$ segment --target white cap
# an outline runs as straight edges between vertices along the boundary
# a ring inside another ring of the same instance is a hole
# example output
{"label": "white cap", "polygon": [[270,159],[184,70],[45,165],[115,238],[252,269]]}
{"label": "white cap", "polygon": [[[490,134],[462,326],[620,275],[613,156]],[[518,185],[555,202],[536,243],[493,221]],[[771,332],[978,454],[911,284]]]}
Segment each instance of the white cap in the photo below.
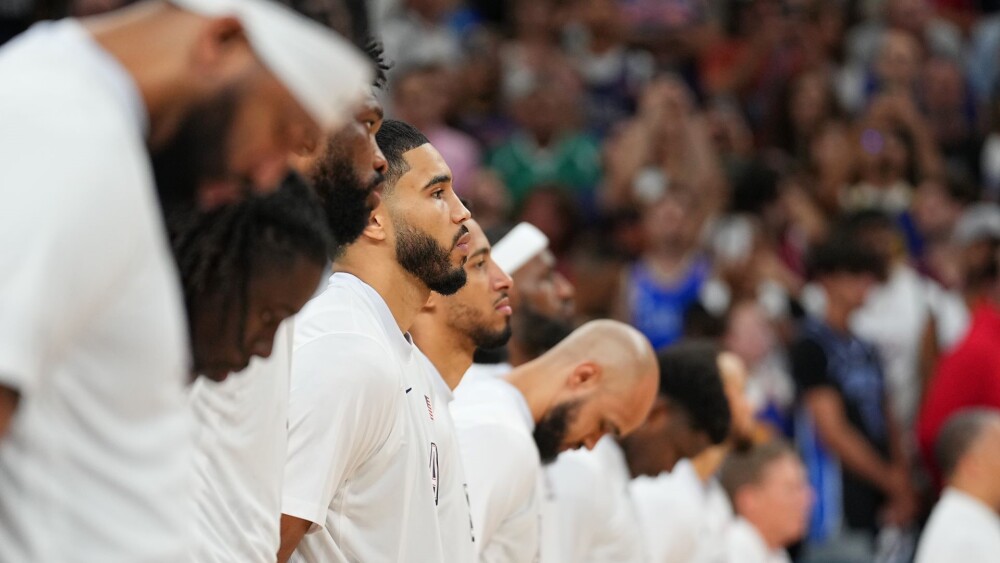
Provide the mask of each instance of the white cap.
{"label": "white cap", "polygon": [[372,82],[373,70],[371,63],[361,52],[335,32],[272,0],[169,0],[181,9],[208,17],[233,16],[241,22],[250,45],[260,60],[285,86],[296,100],[325,131],[332,131],[342,126],[348,119]]}
{"label": "white cap", "polygon": [[491,254],[492,259],[502,270],[511,275],[548,247],[548,238],[535,226],[526,222],[522,222],[515,227],[505,236],[492,247]]}
{"label": "white cap", "polygon": [[991,203],[978,203],[966,209],[960,217],[953,231],[953,239],[956,244],[964,247],[981,240],[1000,239],[1000,207]]}

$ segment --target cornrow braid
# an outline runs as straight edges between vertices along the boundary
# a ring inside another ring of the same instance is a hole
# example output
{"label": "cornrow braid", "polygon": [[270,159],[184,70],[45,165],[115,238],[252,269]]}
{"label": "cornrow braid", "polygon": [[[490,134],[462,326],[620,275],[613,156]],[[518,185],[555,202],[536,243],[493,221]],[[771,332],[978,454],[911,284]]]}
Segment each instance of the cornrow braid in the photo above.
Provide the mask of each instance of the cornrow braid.
{"label": "cornrow braid", "polygon": [[245,329],[251,278],[272,271],[288,268],[300,257],[320,266],[325,266],[332,241],[321,206],[309,187],[298,175],[291,174],[276,192],[261,196],[251,196],[242,202],[209,212],[183,211],[168,217],[168,230],[181,277],[189,323],[193,323],[194,313],[207,297],[222,296],[220,315],[225,319],[235,308],[239,313],[238,334],[242,340]]}

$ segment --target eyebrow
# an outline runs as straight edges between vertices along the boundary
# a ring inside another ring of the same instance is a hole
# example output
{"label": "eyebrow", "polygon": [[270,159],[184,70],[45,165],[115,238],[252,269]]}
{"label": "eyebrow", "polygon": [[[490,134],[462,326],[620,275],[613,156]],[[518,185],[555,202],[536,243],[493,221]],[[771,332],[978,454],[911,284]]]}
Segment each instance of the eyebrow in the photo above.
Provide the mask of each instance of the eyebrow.
{"label": "eyebrow", "polygon": [[467,261],[471,261],[471,259],[479,256],[480,255],[487,255],[490,251],[490,247],[482,247],[473,252],[469,257]]}
{"label": "eyebrow", "polygon": [[430,179],[423,187],[421,191],[426,190],[439,184],[451,182],[452,178],[446,174],[439,174]]}

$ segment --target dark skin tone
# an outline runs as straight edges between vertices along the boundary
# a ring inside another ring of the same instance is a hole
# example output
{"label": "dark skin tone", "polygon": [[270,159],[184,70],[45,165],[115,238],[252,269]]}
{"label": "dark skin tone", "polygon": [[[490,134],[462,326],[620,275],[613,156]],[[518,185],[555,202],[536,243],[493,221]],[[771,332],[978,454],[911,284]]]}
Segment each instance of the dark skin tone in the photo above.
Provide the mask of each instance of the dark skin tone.
{"label": "dark skin tone", "polygon": [[239,329],[239,313],[236,309],[229,312],[221,329],[214,321],[218,317],[211,312],[220,305],[219,300],[197,308],[198,314],[195,323],[194,353],[197,372],[215,381],[225,380],[228,375],[245,369],[253,356],[264,358],[270,357],[276,331],[282,321],[298,312],[312,296],[323,273],[323,265],[314,263],[302,257],[297,257],[288,269],[274,269],[251,279],[248,290],[246,322],[242,342],[237,334]]}

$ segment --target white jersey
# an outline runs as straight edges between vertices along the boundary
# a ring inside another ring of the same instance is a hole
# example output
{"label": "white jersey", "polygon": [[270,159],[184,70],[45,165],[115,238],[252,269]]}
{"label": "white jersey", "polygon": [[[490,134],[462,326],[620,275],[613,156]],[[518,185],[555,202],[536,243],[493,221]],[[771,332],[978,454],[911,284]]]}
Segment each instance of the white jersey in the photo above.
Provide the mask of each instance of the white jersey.
{"label": "white jersey", "polygon": [[725,560],[726,542],[728,531],[735,518],[732,506],[727,494],[717,478],[712,477],[704,484],[703,507],[703,518],[697,539],[698,543],[693,563],[718,563]]}
{"label": "white jersey", "polygon": [[197,422],[196,488],[198,508],[197,525],[201,537],[199,563],[272,563],[280,546],[281,492],[287,446],[287,415],[293,317],[281,324],[276,334],[271,356],[267,359],[255,358],[247,369],[218,383],[201,376],[192,386],[189,399]]}
{"label": "white jersey", "polygon": [[972,563],[996,562],[1000,554],[1000,517],[993,509],[977,499],[963,492],[953,488],[947,488],[933,511],[921,537],[916,556],[916,563],[947,563],[951,562]]}
{"label": "white jersey", "polygon": [[656,477],[640,477],[632,481],[630,492],[635,505],[645,548],[647,552],[646,559],[651,563],[689,563],[696,555],[700,537],[705,521],[704,488],[690,460],[684,459],[676,464],[672,472],[665,472]]}
{"label": "white jersey", "polygon": [[523,395],[503,378],[485,378],[460,385],[456,390],[456,399],[451,406],[469,487],[469,500],[476,534],[477,560],[482,562],[531,563],[539,557],[539,542],[541,506],[541,463],[533,437],[534,421]]}
{"label": "white jersey", "polygon": [[413,413],[421,424],[426,426],[433,449],[430,453],[435,463],[435,495],[446,562],[467,563],[474,560],[474,531],[472,525],[467,491],[468,487],[455,428],[449,406],[454,398],[452,391],[431,362],[423,353],[418,351],[423,370],[414,374],[423,380],[413,384],[421,386],[420,394],[409,392],[408,399]]}
{"label": "white jersey", "polygon": [[335,273],[324,292],[309,302],[295,318],[289,410],[288,452],[283,485],[282,513],[315,523],[293,554],[292,561],[321,562],[405,562],[422,563],[444,559],[434,498],[434,484],[425,432],[416,426],[407,401],[414,391],[409,375],[421,369],[418,350],[400,330],[386,303],[375,290],[351,274]]}
{"label": "white jersey", "polygon": [[7,434],[0,439],[0,561],[145,563],[186,561],[191,555],[193,537],[190,463],[194,444],[191,418],[185,402],[188,356],[182,297],[175,265],[167,242],[145,140],[146,109],[131,76],[74,20],[40,24],[0,49],[0,155],[0,195],[0,384],[18,391],[21,397]]}
{"label": "white jersey", "polygon": [[464,375],[456,389],[456,391],[461,388],[464,384],[470,384],[474,382],[480,381],[484,378],[489,379],[493,379],[503,377],[510,373],[513,369],[512,365],[504,362],[493,364],[481,364],[475,363],[471,365]]}
{"label": "white jersey", "polygon": [[564,563],[596,563],[613,561],[617,563],[640,563],[644,561],[642,540],[628,489],[630,478],[622,451],[612,436],[604,436],[591,451],[581,450],[563,452],[556,461],[545,469],[553,491],[558,511],[556,540],[559,544],[557,551]]}
{"label": "white jersey", "polygon": [[786,551],[782,549],[770,549],[755,527],[743,518],[738,517],[729,525],[727,534],[722,541],[726,551],[726,563],[792,563]]}

